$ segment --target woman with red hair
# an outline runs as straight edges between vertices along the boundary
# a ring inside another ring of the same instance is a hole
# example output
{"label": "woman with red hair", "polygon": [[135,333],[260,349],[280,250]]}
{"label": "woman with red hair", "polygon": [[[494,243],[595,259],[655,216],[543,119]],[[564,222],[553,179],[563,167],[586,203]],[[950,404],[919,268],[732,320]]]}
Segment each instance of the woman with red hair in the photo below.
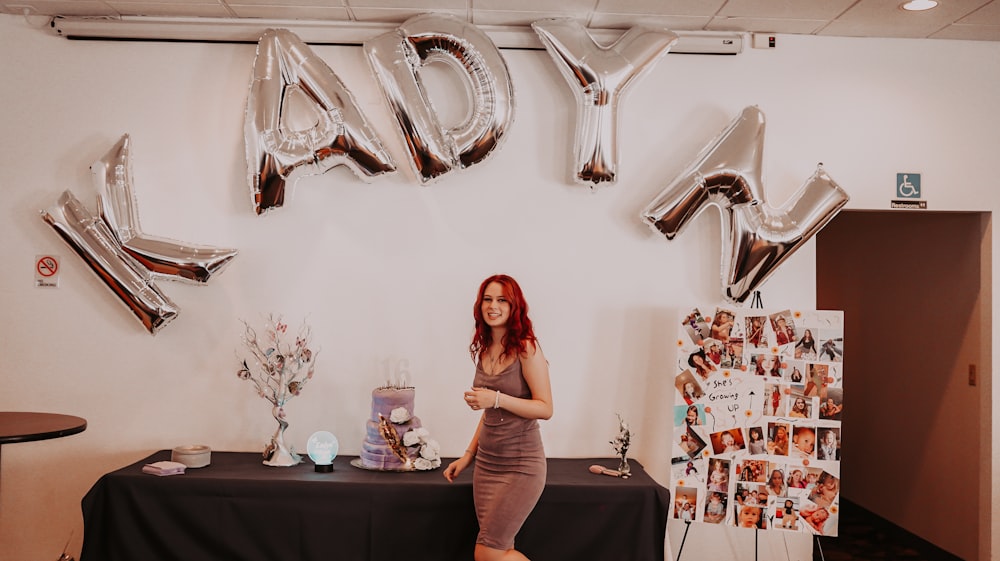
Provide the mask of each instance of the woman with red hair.
{"label": "woman with red hair", "polygon": [[474,552],[475,561],[527,561],[526,557],[514,548],[514,537],[537,502],[545,485],[546,461],[537,420],[550,418],[553,410],[547,362],[536,339],[528,313],[528,306],[516,281],[507,275],[494,275],[482,281],[473,311],[475,330],[469,349],[477,368],[472,387],[464,395],[466,406],[483,413],[465,455],[450,464],[444,471],[444,477],[451,481],[474,461],[473,482],[474,503],[480,528]]}

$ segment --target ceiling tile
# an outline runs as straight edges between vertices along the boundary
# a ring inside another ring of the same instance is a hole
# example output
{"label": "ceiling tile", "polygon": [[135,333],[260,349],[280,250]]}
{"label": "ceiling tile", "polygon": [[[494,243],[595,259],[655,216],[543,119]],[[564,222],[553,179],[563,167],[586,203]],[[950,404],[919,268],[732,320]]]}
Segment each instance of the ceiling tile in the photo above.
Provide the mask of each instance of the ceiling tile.
{"label": "ceiling tile", "polygon": [[396,23],[401,23],[412,17],[426,13],[442,14],[447,14],[452,15],[467,21],[468,17],[466,8],[454,9],[435,9],[432,11],[427,9],[413,8],[379,8],[357,7],[352,6],[351,11],[357,21]]}
{"label": "ceiling tile", "polygon": [[725,0],[676,0],[668,2],[661,0],[598,0],[595,10],[595,18],[599,14],[649,14],[665,16],[699,16],[704,17],[714,15],[725,2]]}
{"label": "ceiling tile", "polygon": [[714,17],[705,29],[711,31],[738,31],[768,33],[799,34],[812,34],[826,25],[826,20],[813,20],[765,18],[733,17]]}
{"label": "ceiling tile", "polygon": [[841,23],[862,24],[868,27],[879,26],[891,27],[896,25],[915,28],[924,28],[936,26],[940,28],[968,15],[985,5],[986,0],[950,0],[942,1],[937,7],[930,10],[916,12],[903,10],[900,6],[903,0],[859,0],[855,5],[845,12],[836,20]]}
{"label": "ceiling tile", "polygon": [[532,22],[544,19],[553,18],[560,18],[571,17],[580,21],[582,24],[587,25],[588,14],[573,14],[565,12],[512,11],[500,10],[482,10],[477,8],[473,14],[473,23],[480,25],[498,25],[529,26]]}
{"label": "ceiling tile", "polygon": [[969,25],[953,24],[930,36],[930,38],[937,39],[971,40],[992,41],[1000,41],[1000,25]]}
{"label": "ceiling tile", "polygon": [[594,8],[595,0],[475,0],[473,4],[474,11],[484,10],[489,11],[520,11],[585,13],[589,14]]}
{"label": "ceiling tile", "polygon": [[595,13],[589,26],[595,28],[624,29],[633,27],[640,24],[648,26],[659,27],[675,30],[695,31],[704,30],[705,26],[711,21],[712,17],[643,15],[642,19],[638,21],[634,14],[602,13]]}
{"label": "ceiling tile", "polygon": [[408,0],[404,1],[396,0],[346,0],[346,5],[352,9],[365,8],[389,8],[403,10],[417,10],[422,13],[430,11],[434,11],[441,10],[450,12],[459,10],[465,12],[469,10],[469,0]]}
{"label": "ceiling tile", "polygon": [[229,6],[237,17],[244,18],[277,19],[304,19],[347,21],[351,19],[346,7],[341,6],[335,7],[307,6],[289,6],[277,7],[273,5],[254,5],[229,3]]}
{"label": "ceiling tile", "polygon": [[[829,20],[837,17],[858,0],[728,0],[718,13],[719,16],[732,16],[749,18],[817,20]],[[883,3],[888,3],[894,0],[876,0]]]}
{"label": "ceiling tile", "polygon": [[106,0],[105,3],[112,5],[155,5],[160,4],[165,5],[176,6],[180,9],[186,9],[198,7],[213,6],[222,7],[226,3],[222,0],[196,0],[172,1],[162,0],[158,1],[144,0]]}
{"label": "ceiling tile", "polygon": [[239,5],[246,6],[250,6],[269,7],[280,10],[288,8],[315,7],[344,8],[344,4],[343,0],[226,0],[225,3],[231,6]]}
{"label": "ceiling tile", "polygon": [[138,2],[112,1],[106,2],[119,13],[124,16],[180,17],[207,17],[226,18],[233,17],[233,14],[217,1],[207,0],[199,3],[159,2]]}
{"label": "ceiling tile", "polygon": [[958,20],[956,23],[964,24],[987,25],[991,25],[995,26],[1000,25],[1000,1],[994,0],[993,1]]}

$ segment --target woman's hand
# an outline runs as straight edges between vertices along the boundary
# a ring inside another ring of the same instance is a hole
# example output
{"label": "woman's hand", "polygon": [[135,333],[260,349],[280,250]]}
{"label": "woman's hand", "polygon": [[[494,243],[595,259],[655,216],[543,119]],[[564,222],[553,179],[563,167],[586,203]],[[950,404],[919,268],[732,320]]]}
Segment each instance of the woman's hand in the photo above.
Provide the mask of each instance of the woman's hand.
{"label": "woman's hand", "polygon": [[467,451],[462,457],[450,463],[445,469],[443,473],[444,476],[450,483],[471,463],[473,455]]}
{"label": "woman's hand", "polygon": [[464,393],[464,399],[467,405],[473,410],[479,410],[493,407],[496,401],[496,391],[483,388],[474,387]]}

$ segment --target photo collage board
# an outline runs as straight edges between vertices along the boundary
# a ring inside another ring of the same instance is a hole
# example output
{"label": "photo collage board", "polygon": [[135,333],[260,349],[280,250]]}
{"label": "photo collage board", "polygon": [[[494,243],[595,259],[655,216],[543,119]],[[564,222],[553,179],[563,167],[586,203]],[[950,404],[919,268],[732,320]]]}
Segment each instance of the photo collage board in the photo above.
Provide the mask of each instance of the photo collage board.
{"label": "photo collage board", "polygon": [[844,348],[843,312],[751,309],[724,307],[684,309],[680,316],[677,362],[672,371],[674,393],[671,465],[672,517],[681,520],[773,531],[802,532],[832,537],[838,534],[843,398]]}

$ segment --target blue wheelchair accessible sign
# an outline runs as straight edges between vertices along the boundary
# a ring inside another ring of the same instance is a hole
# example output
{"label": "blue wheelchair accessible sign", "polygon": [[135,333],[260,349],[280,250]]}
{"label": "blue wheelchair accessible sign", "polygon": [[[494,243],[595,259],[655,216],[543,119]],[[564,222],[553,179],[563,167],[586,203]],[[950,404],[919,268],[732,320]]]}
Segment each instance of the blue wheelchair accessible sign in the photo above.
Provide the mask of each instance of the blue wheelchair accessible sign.
{"label": "blue wheelchair accessible sign", "polygon": [[896,173],[896,198],[920,199],[921,195],[920,173]]}

